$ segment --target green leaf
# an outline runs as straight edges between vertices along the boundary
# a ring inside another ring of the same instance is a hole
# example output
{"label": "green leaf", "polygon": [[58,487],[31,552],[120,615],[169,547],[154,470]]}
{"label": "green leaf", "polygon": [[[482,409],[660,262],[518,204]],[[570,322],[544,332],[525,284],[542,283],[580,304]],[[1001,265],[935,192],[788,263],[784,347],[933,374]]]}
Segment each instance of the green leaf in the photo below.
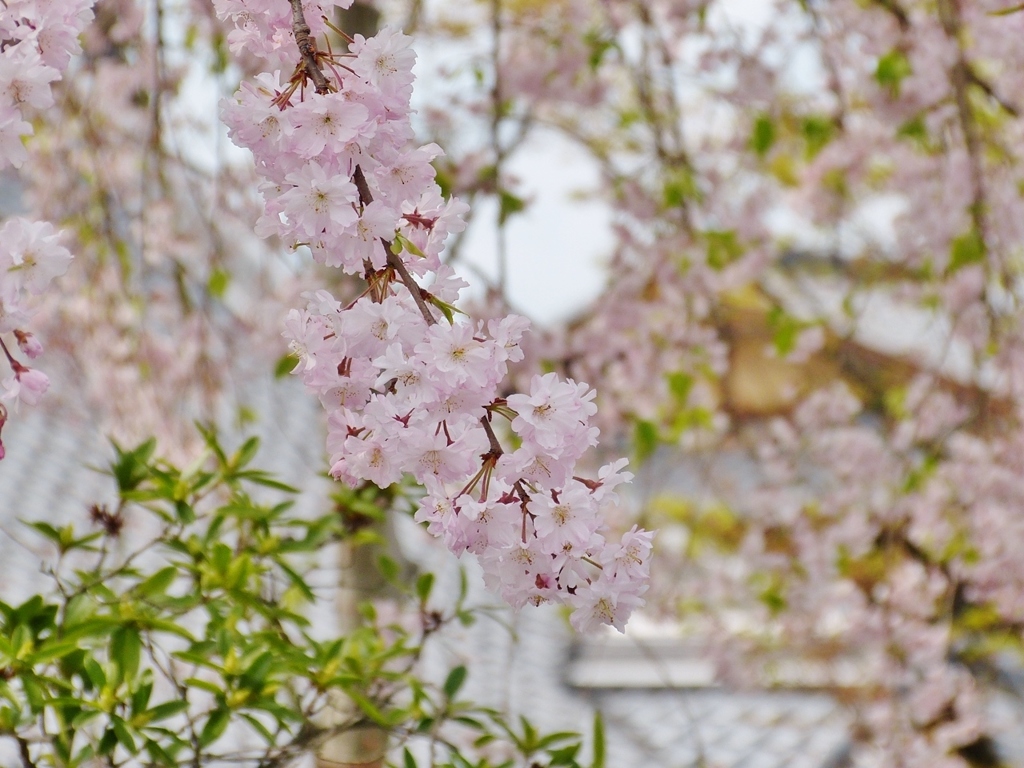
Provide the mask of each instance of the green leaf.
{"label": "green leaf", "polygon": [[636,461],[638,465],[646,461],[656,450],[658,443],[658,431],[656,425],[649,421],[643,420],[636,420],[634,427],[634,432],[633,439]]}
{"label": "green leaf", "polygon": [[45,643],[36,651],[26,657],[25,661],[30,665],[36,665],[43,664],[64,657],[78,649],[77,643],[54,639]]}
{"label": "green leaf", "polygon": [[569,768],[579,768],[576,759],[581,747],[580,743],[576,743],[559,749],[555,749],[550,751],[551,760],[549,764],[552,768],[559,766],[565,766]]}
{"label": "green leaf", "polygon": [[663,199],[664,207],[669,209],[682,207],[687,201],[699,199],[701,195],[692,171],[685,168],[674,168],[665,180],[663,187]]}
{"label": "green leaf", "polygon": [[667,375],[667,381],[670,391],[677,402],[681,405],[685,405],[694,382],[693,377],[682,372],[674,372]]}
{"label": "green leaf", "polygon": [[606,53],[611,50],[618,50],[619,46],[615,38],[604,31],[599,29],[591,29],[586,32],[584,36],[584,41],[590,49],[588,60],[588,64],[591,72],[596,72],[602,61]]}
{"label": "green leaf", "polygon": [[450,303],[448,303],[443,301],[432,295],[429,295],[428,301],[430,304],[439,308],[449,324],[454,323],[454,314],[467,314]]}
{"label": "green leaf", "polygon": [[168,566],[151,575],[142,582],[136,586],[135,590],[140,597],[150,597],[158,594],[163,595],[169,586],[174,582],[178,572],[176,566]]}
{"label": "green leaf", "polygon": [[246,720],[250,725],[264,740],[268,745],[272,745],[276,743],[276,739],[266,726],[255,717],[247,713],[242,713],[242,718]]}
{"label": "green leaf", "polygon": [[519,719],[523,730],[523,736],[520,745],[524,752],[531,753],[537,749],[538,734],[535,728],[522,714]]}
{"label": "green leaf", "polygon": [[29,522],[21,521],[24,524],[34,529],[55,543],[60,546],[62,539],[61,532],[51,524],[46,522],[40,521]]}
{"label": "green leaf", "polygon": [[293,372],[295,368],[299,365],[300,361],[299,357],[295,354],[290,352],[277,360],[274,369],[274,377],[279,379]]}
{"label": "green leaf", "polygon": [[769,611],[774,616],[785,610],[788,604],[785,589],[785,583],[780,575],[768,573],[763,573],[752,579],[752,584],[758,591],[758,599]]}
{"label": "green leaf", "polygon": [[464,683],[468,674],[466,666],[461,665],[451,670],[448,675],[443,686],[443,690],[446,698],[450,700],[454,698]]}
{"label": "green leaf", "polygon": [[382,554],[378,558],[377,563],[378,569],[383,577],[389,582],[394,583],[398,581],[400,573],[400,568],[397,562],[391,557]]}
{"label": "green leaf", "polygon": [[813,159],[833,138],[835,131],[835,125],[832,120],[824,116],[812,116],[805,117],[802,122],[801,131],[806,143],[806,155],[808,159]]}
{"label": "green leaf", "polygon": [[130,682],[138,673],[143,645],[140,633],[134,626],[124,626],[115,631],[111,637],[110,644],[110,653],[111,659],[117,666],[123,679]]}
{"label": "green leaf", "polygon": [[34,650],[33,634],[29,627],[26,623],[20,622],[16,624],[14,631],[11,636],[11,643],[14,658],[22,658],[26,656]]}
{"label": "green leaf", "polygon": [[97,752],[100,755],[108,755],[112,753],[118,742],[117,736],[112,727],[106,730],[98,745]]}
{"label": "green leaf", "polygon": [[897,130],[897,138],[906,139],[916,144],[922,148],[927,148],[929,143],[929,133],[924,118],[924,114],[922,113],[901,124]]}
{"label": "green leaf", "polygon": [[274,558],[274,560],[288,578],[292,585],[308,602],[313,603],[316,598],[314,593],[306,581],[292,568],[279,558]]}
{"label": "green leaf", "polygon": [[230,280],[230,276],[228,272],[218,267],[213,269],[208,280],[208,289],[211,295],[217,298],[223,298]]}
{"label": "green leaf", "polygon": [[191,633],[177,622],[166,619],[154,618],[147,618],[142,620],[146,628],[151,631],[163,632],[176,635],[190,641],[196,640]]}
{"label": "green leaf", "polygon": [[206,424],[196,421],[194,425],[202,437],[207,447],[216,457],[221,467],[227,463],[227,458],[223,448],[220,443],[215,425]]}
{"label": "green leaf", "polygon": [[603,718],[599,711],[595,713],[593,725],[593,760],[590,768],[604,768],[606,748],[605,740]]}
{"label": "green leaf", "polygon": [[552,733],[540,739],[538,743],[538,748],[545,749],[561,741],[580,739],[578,733],[565,731]]}
{"label": "green leaf", "polygon": [[241,676],[240,681],[241,686],[249,689],[258,690],[262,688],[274,664],[274,656],[269,651],[265,651],[257,657]]}
{"label": "green leaf", "polygon": [[499,226],[504,225],[511,216],[524,210],[526,206],[526,202],[523,199],[502,188],[499,192],[499,213],[498,220]]}
{"label": "green leaf", "polygon": [[258,437],[254,436],[247,439],[234,455],[231,460],[232,466],[236,469],[240,469],[249,464],[256,455],[260,446],[260,441]]}
{"label": "green leaf", "polygon": [[71,729],[73,731],[81,730],[85,725],[99,716],[100,712],[96,710],[84,710],[79,713],[70,721]]}
{"label": "green leaf", "polygon": [[434,575],[431,573],[424,573],[417,578],[415,590],[417,597],[421,604],[425,604],[429,598],[434,582]]}
{"label": "green leaf", "polygon": [[245,480],[254,484],[293,494],[297,494],[300,491],[295,487],[274,479],[273,477],[266,472],[261,470],[247,470],[245,471],[236,473],[235,477]]}
{"label": "green leaf", "polygon": [[420,258],[426,258],[426,254],[413,242],[400,233],[396,234],[396,241],[403,249]]}
{"label": "green leaf", "polygon": [[211,712],[204,726],[199,738],[200,746],[204,747],[208,746],[218,739],[225,732],[230,720],[230,711],[226,708],[222,707]]}
{"label": "green leaf", "polygon": [[150,476],[150,470],[148,465],[156,449],[156,438],[150,438],[133,449],[125,450],[115,442],[111,441],[116,453],[115,460],[111,466],[111,471],[117,481],[119,490],[123,493],[134,490],[139,487],[146,478]]}
{"label": "green leaf", "polygon": [[74,527],[69,524],[59,529],[49,523],[42,521],[27,522],[21,521],[26,525],[32,528],[56,544],[62,554],[75,549],[95,550],[95,548],[87,546],[92,542],[102,537],[102,532],[93,533],[76,539]]}
{"label": "green leaf", "polygon": [[144,715],[147,724],[160,721],[174,716],[188,709],[189,703],[184,700],[175,700],[158,705],[146,711]]}
{"label": "green leaf", "polygon": [[766,113],[762,113],[755,120],[750,141],[750,146],[760,158],[764,158],[775,142],[776,136],[775,124],[770,115]]}
{"label": "green leaf", "polygon": [[147,681],[138,687],[131,696],[131,712],[137,715],[145,711],[151,696],[153,687],[150,673],[145,675]]}
{"label": "green leaf", "polygon": [[808,326],[779,307],[773,307],[770,311],[768,317],[768,324],[773,332],[773,344],[778,355],[783,358],[795,350],[799,334]]}
{"label": "green leaf", "polygon": [[20,676],[24,693],[34,714],[38,714],[43,709],[45,702],[45,694],[44,689],[35,675],[28,674],[24,674]]}
{"label": "green leaf", "polygon": [[177,767],[177,761],[156,741],[152,739],[147,739],[145,743],[145,748],[153,762],[172,768]]}
{"label": "green leaf", "polygon": [[703,237],[706,243],[706,256],[708,265],[714,269],[719,271],[741,257],[744,252],[744,248],[737,238],[735,230],[708,230],[703,233]]}
{"label": "green leaf", "polygon": [[888,53],[880,57],[877,63],[875,74],[875,78],[879,85],[888,90],[891,97],[896,98],[899,94],[901,84],[903,79],[912,74],[912,67],[904,53],[897,49],[893,49]]}
{"label": "green leaf", "polygon": [[193,677],[185,680],[184,682],[186,686],[203,690],[215,695],[223,695],[224,693],[223,689],[211,682],[198,678]]}
{"label": "green leaf", "polygon": [[185,501],[180,499],[175,502],[175,512],[178,520],[182,523],[186,525],[193,523],[197,518],[194,509]]}
{"label": "green leaf", "polygon": [[403,768],[417,768],[416,762],[413,756],[407,747],[403,749]]}
{"label": "green leaf", "polygon": [[94,688],[101,689],[106,685],[107,681],[106,675],[102,667],[94,658],[87,656],[83,662],[83,667],[90,683]]}
{"label": "green leaf", "polygon": [[373,721],[381,725],[390,725],[387,717],[369,698],[354,690],[345,691],[355,704]]}
{"label": "green leaf", "polygon": [[976,229],[972,229],[968,232],[954,239],[951,245],[951,257],[948,272],[953,273],[966,266],[983,261],[986,256],[986,249],[984,241]]}
{"label": "green leaf", "polygon": [[222,575],[227,574],[233,559],[232,556],[232,551],[230,547],[222,542],[215,543],[210,556],[210,561],[216,572]]}
{"label": "green leaf", "polygon": [[64,615],[64,627],[69,628],[82,624],[90,618],[95,611],[95,604],[86,594],[77,594],[70,598],[65,606]]}
{"label": "green leaf", "polygon": [[111,726],[117,740],[129,753],[134,755],[138,751],[133,737],[123,719],[115,715],[111,715]]}

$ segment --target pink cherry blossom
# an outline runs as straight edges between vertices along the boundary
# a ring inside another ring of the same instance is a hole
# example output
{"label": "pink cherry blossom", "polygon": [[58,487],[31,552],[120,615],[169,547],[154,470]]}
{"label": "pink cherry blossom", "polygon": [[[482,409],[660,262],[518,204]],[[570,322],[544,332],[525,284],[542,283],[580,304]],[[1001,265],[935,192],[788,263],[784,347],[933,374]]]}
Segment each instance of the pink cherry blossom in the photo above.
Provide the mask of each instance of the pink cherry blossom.
{"label": "pink cherry blossom", "polygon": [[[47,110],[55,103],[51,85],[61,78],[61,71],[68,66],[71,56],[81,51],[78,35],[92,17],[91,0],[70,0],[60,3],[11,1],[0,8],[0,132],[0,172],[9,165],[22,168],[31,155],[22,140],[34,133],[29,118],[33,111]],[[21,216],[6,219],[0,227],[0,333],[14,332],[18,350],[31,360],[41,356],[42,346],[36,337],[23,328],[34,312],[29,300],[43,293],[54,278],[65,273],[72,258],[71,253],[59,243],[60,235],[50,222],[33,222]],[[3,400],[37,405],[49,386],[49,378],[41,371],[26,366],[15,358],[1,337],[0,346],[13,375],[3,380]],[[0,428],[7,419],[7,410],[0,405]],[[6,453],[0,443],[0,460]]]}
{"label": "pink cherry blossom", "polygon": [[359,218],[354,206],[357,200],[356,188],[352,181],[339,175],[328,176],[327,170],[317,162],[313,161],[288,175],[285,180],[291,187],[281,195],[283,213],[287,216],[296,236],[301,239],[312,239],[329,228],[336,227],[343,229],[354,223]]}
{"label": "pink cherry blossom", "polygon": [[23,402],[31,407],[37,405],[49,387],[49,378],[42,372],[37,369],[28,368],[23,366],[17,366],[12,376],[3,380],[2,385],[4,392],[0,398],[17,404]]}
{"label": "pink cherry blossom", "polygon": [[[265,204],[257,233],[308,246],[317,261],[367,278],[367,291],[344,307],[323,290],[307,296],[307,308],[288,313],[284,334],[301,363],[294,369],[327,409],[331,475],[345,483],[373,482],[383,489],[409,474],[426,488],[415,517],[455,552],[479,555],[487,582],[515,607],[551,601],[576,605],[582,627],[604,622],[620,627],[646,587],[649,540],[636,530],[620,545],[609,544],[599,506],[614,499],[613,487],[628,480],[621,461],[610,466],[594,481],[576,477],[576,464],[596,440],[594,391],[551,374],[533,377],[529,395],[500,396],[510,363],[524,359],[520,343],[529,323],[515,315],[479,324],[449,315],[465,283],[438,259],[448,234],[463,230],[466,205],[441,197],[431,163],[442,153],[434,144],[410,149],[409,101],[415,57],[408,37],[387,28],[372,39],[356,36],[343,70],[324,68],[329,89],[284,88],[278,75],[261,75],[222,108],[233,141],[253,151]],[[264,0],[218,2],[219,13],[237,24],[232,43],[273,59],[283,54],[282,38],[287,36],[279,9],[262,17],[254,14]],[[507,453],[501,440],[512,432],[522,445]],[[600,594],[588,596],[600,582]]]}
{"label": "pink cherry blossom", "polygon": [[0,228],[0,270],[6,270],[6,281],[17,289],[23,289],[29,293],[38,295],[44,291],[52,279],[65,273],[72,259],[70,252],[59,244],[60,235],[49,222],[32,222],[19,216],[8,220]]}

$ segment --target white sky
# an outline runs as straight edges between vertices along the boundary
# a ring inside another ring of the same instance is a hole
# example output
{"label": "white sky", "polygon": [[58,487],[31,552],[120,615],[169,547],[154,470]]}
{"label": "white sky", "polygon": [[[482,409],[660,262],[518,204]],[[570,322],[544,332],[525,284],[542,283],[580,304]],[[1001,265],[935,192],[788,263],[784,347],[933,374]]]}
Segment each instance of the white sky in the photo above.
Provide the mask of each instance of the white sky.
{"label": "white sky", "polygon": [[[508,262],[507,294],[513,307],[541,324],[567,320],[592,302],[602,290],[606,277],[602,264],[610,254],[612,243],[609,210],[602,201],[573,199],[574,194],[596,184],[596,172],[581,149],[553,133],[546,133],[530,142],[509,162],[506,171],[522,180],[518,188],[530,203],[524,211],[510,218],[506,226]],[[467,235],[462,260],[469,261],[496,281],[498,272],[497,239],[494,224],[497,206],[493,200],[487,200],[475,212],[476,224]],[[460,270],[474,289],[480,282],[473,273]]]}

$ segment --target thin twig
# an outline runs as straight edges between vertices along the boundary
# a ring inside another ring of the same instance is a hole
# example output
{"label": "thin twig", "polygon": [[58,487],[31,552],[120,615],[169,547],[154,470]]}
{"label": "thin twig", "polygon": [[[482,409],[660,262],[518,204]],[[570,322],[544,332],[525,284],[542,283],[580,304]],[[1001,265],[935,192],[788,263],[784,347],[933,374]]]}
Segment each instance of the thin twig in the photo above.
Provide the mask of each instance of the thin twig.
{"label": "thin twig", "polygon": [[15,370],[18,370],[19,363],[12,355],[9,350],[5,343],[0,338],[0,348],[3,352],[10,364]]}
{"label": "thin twig", "polygon": [[1015,118],[1020,117],[1020,111],[1018,107],[998,94],[993,85],[981,77],[973,67],[969,63],[966,68],[966,75],[969,82],[979,88],[988,96],[993,100],[1006,112],[1011,116]]}
{"label": "thin twig", "polygon": [[480,420],[482,424],[489,441],[490,447],[490,452],[496,457],[503,455],[503,450],[490,424],[489,418],[485,414]]}
{"label": "thin twig", "polygon": [[360,204],[364,208],[373,202],[373,197],[360,165],[357,164],[352,176],[352,180],[358,191]]}
{"label": "thin twig", "polygon": [[424,299],[422,290],[410,274],[399,256],[392,251],[390,242],[382,238],[381,242],[384,246],[387,256],[387,263],[398,275],[401,281],[410,293],[413,299],[428,325],[434,325],[437,321]]}
{"label": "thin twig", "polygon": [[961,34],[961,22],[956,4],[949,0],[940,0],[937,5],[940,21],[947,36],[957,46],[957,60],[950,71],[950,77],[965,147],[968,157],[972,191],[972,199],[970,213],[975,231],[987,247],[987,230],[985,217],[986,197],[981,159],[981,139],[975,117],[968,99],[967,87],[970,82],[969,73],[970,67],[965,55]]}
{"label": "thin twig", "polygon": [[31,758],[29,750],[29,745],[27,740],[20,736],[15,736],[16,742],[17,740],[20,755],[24,768],[38,768]]}
{"label": "thin twig", "polygon": [[316,49],[315,44],[311,37],[311,31],[305,19],[302,7],[302,0],[291,0],[292,12],[292,27],[294,36],[307,73],[314,84],[316,93],[323,96],[330,92],[330,87],[323,73],[316,62]]}
{"label": "thin twig", "polygon": [[900,26],[901,30],[905,32],[909,30],[911,25],[909,17],[904,9],[894,0],[872,0],[874,4],[879,6],[885,10],[894,17]]}
{"label": "thin twig", "polygon": [[[428,325],[432,325],[437,322],[422,295],[422,290],[412,277],[399,256],[392,251],[392,242],[381,238],[381,242],[385,250],[388,265],[393,269],[409,292]],[[360,203],[364,208],[373,202],[373,197],[360,165],[356,165],[352,178],[358,192]]]}

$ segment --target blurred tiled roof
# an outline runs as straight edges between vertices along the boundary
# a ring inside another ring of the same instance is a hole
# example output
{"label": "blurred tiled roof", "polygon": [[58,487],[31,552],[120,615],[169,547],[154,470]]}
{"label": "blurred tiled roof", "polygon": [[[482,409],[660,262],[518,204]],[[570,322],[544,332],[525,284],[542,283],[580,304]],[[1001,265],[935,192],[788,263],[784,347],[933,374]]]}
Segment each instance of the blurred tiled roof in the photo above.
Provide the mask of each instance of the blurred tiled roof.
{"label": "blurred tiled roof", "polygon": [[[470,672],[466,690],[469,699],[525,716],[545,731],[575,730],[589,735],[596,709],[603,714],[607,743],[606,768],[840,768],[846,759],[848,719],[839,705],[824,694],[790,691],[779,693],[667,687],[592,687],[581,679],[571,686],[575,637],[560,610],[547,606],[515,614],[498,606],[496,600],[482,589],[478,566],[467,562],[470,604],[494,606],[471,626],[447,633],[445,654],[436,651],[431,661],[440,670],[465,662]],[[438,590],[450,593],[457,590],[458,571],[449,555],[438,549],[415,544],[411,547],[422,565],[438,572]]]}
{"label": "blurred tiled roof", "polygon": [[[516,616],[485,592],[475,565],[469,563],[472,604],[492,606],[473,626],[450,633],[429,660],[440,676],[454,663],[465,661],[471,671],[466,694],[479,702],[525,714],[543,730],[590,730],[595,708],[605,713],[608,744],[608,768],[705,766],[719,768],[828,767],[845,744],[844,719],[835,704],[825,697],[809,695],[740,694],[719,691],[581,689],[568,686],[565,672],[574,637],[562,615],[555,609],[526,610]],[[8,601],[39,588],[40,562],[46,550],[37,537],[17,520],[44,519],[60,525],[76,520],[85,531],[89,505],[114,501],[113,482],[89,466],[103,467],[113,454],[108,441],[85,413],[24,408],[9,422],[2,435],[9,452],[0,465],[0,593]],[[324,466],[319,407],[289,381],[264,384],[249,400],[254,412],[274,416],[254,426],[264,443],[256,462],[290,483],[319,491],[306,495],[308,504],[324,504],[325,493],[316,473]],[[403,543],[412,558],[439,572],[439,590],[450,595],[457,591],[458,565],[448,553],[426,541],[420,530],[411,524],[404,526]]]}
{"label": "blurred tiled roof", "polygon": [[[89,530],[88,509],[93,504],[113,503],[117,498],[113,479],[101,472],[115,455],[108,438],[86,411],[67,405],[53,407],[56,398],[35,408],[21,407],[4,426],[2,436],[7,455],[0,463],[0,563],[0,595],[7,601],[31,588],[38,589],[40,558],[49,552],[38,536],[21,524],[20,520],[44,520],[60,526],[72,523],[83,533]],[[296,380],[270,381],[269,377],[244,395],[253,412],[267,415],[246,433],[260,436],[262,448],[253,464],[272,471],[278,479],[304,489],[299,505],[324,504],[328,482],[322,478],[324,463],[322,429],[319,425],[320,404],[310,399]],[[237,447],[242,438],[225,432],[224,441],[227,447]],[[56,383],[61,392],[75,391],[65,383]]]}
{"label": "blurred tiled roof", "polygon": [[[848,760],[848,721],[841,707],[824,694],[800,691],[733,691],[709,686],[710,680],[687,677],[695,669],[703,675],[699,659],[679,649],[671,655],[680,679],[654,680],[630,667],[642,653],[607,656],[604,684],[582,676],[573,664],[586,654],[572,649],[576,640],[559,610],[544,608],[513,614],[483,590],[477,565],[469,563],[470,604],[489,607],[472,626],[452,628],[426,658],[439,678],[454,664],[465,662],[470,670],[466,693],[471,700],[526,715],[543,731],[576,730],[589,734],[595,710],[603,712],[607,739],[607,768],[835,768],[872,763]],[[102,466],[111,455],[109,444],[87,415],[66,410],[22,409],[3,430],[9,455],[0,464],[0,596],[8,600],[39,586],[40,555],[45,551],[34,534],[19,524],[18,519],[46,519],[60,524],[79,519],[84,529],[89,504],[113,501],[112,481],[87,465]],[[264,443],[256,464],[307,490],[304,503],[315,506],[325,504],[325,485],[317,478],[323,466],[323,443],[319,404],[307,397],[293,380],[260,383],[248,399],[254,413],[271,414],[253,427]],[[399,520],[400,541],[412,560],[436,572],[439,595],[458,592],[459,564],[408,520]],[[1005,740],[1005,757],[1024,766],[1024,748],[1019,737]],[[1011,735],[1016,710],[1007,703],[1000,711]],[[339,575],[327,568],[325,579]]]}

